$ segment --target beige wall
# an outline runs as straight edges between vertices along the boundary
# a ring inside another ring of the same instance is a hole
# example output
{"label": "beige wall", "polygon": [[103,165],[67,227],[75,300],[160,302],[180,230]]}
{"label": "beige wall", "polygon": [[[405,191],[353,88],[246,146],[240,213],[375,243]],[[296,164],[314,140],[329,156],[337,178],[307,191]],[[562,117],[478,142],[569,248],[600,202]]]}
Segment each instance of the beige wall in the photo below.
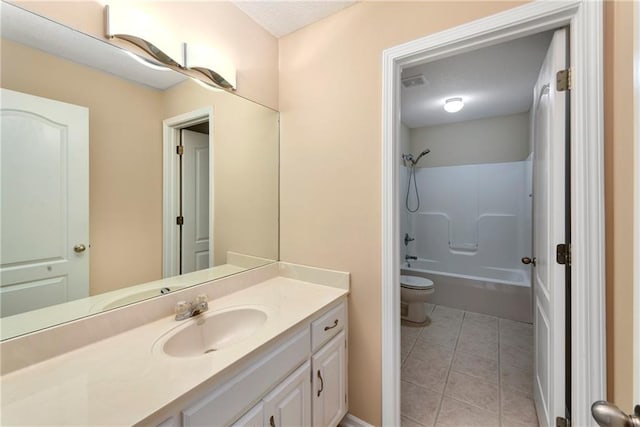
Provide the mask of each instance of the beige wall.
{"label": "beige wall", "polygon": [[[278,109],[278,43],[276,39],[229,1],[145,1],[135,0],[136,6],[168,25],[167,31],[171,32],[184,41],[206,42],[228,57],[237,69],[237,94],[275,109]],[[42,1],[20,0],[13,3],[99,38],[103,38],[104,32],[103,8],[98,1],[83,0],[61,1]],[[130,4],[135,1],[124,1]]]}
{"label": "beige wall", "polygon": [[632,393],[633,317],[633,202],[634,198],[633,177],[633,122],[638,120],[638,113],[633,111],[633,2],[623,1],[607,1],[605,8],[605,189],[607,294],[607,330],[608,398],[629,413],[633,407]]}
{"label": "beige wall", "polygon": [[419,153],[427,148],[431,150],[430,154],[421,161],[419,166],[424,167],[449,166],[471,164],[509,162],[526,160],[529,154],[529,112],[462,122],[410,129],[410,145],[412,154]]}
{"label": "beige wall", "polygon": [[351,272],[349,367],[349,388],[350,412],[368,422],[380,426],[381,416],[381,159],[381,53],[385,48],[513,7],[514,3],[504,2],[362,2],[326,19],[280,39],[281,179],[281,259],[288,261],[342,270]]}
{"label": "beige wall", "polygon": [[213,152],[215,265],[226,263],[226,252],[232,251],[274,260],[278,259],[278,174],[279,136],[278,115],[276,111],[224,92],[206,90],[189,80],[167,90],[163,98],[163,118],[169,118],[205,107],[213,107]]}
{"label": "beige wall", "polygon": [[162,274],[162,225],[161,221],[162,203],[162,154],[161,150],[162,130],[162,93],[9,41],[2,40],[2,60],[1,87],[87,107],[89,112],[90,164],[90,236],[91,242],[90,275],[90,291],[92,295],[160,278]]}

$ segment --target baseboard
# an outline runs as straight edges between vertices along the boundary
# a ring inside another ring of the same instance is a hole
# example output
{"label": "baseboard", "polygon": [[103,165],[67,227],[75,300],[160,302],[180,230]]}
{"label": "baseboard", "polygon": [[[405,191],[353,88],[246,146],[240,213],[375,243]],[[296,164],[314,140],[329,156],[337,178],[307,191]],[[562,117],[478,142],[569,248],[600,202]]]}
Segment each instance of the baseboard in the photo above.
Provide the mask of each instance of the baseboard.
{"label": "baseboard", "polygon": [[338,426],[339,427],[373,427],[372,425],[368,423],[349,413],[347,413],[343,419],[341,421]]}

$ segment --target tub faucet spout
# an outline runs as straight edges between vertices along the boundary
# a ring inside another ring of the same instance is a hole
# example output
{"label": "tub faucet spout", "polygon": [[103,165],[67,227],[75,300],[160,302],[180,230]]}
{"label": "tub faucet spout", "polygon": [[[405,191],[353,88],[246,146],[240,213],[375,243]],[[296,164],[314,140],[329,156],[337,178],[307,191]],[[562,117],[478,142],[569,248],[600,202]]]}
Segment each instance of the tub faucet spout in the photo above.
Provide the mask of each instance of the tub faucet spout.
{"label": "tub faucet spout", "polygon": [[416,256],[412,256],[407,254],[406,256],[405,254],[405,259],[406,261],[413,260],[417,260],[417,257]]}

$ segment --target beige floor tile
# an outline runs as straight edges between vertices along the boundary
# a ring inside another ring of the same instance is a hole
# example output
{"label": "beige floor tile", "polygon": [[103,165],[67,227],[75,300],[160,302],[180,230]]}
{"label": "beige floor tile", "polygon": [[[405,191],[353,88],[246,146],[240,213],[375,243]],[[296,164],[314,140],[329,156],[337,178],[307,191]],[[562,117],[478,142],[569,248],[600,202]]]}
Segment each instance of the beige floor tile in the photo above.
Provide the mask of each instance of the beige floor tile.
{"label": "beige floor tile", "polygon": [[462,320],[464,316],[465,311],[447,307],[440,305],[436,305],[433,311],[432,315],[439,318],[446,318]]}
{"label": "beige floor tile", "polygon": [[421,333],[418,337],[418,339],[435,345],[439,345],[445,347],[454,348],[458,339],[459,329],[458,327],[445,325],[431,324],[423,328]]}
{"label": "beige floor tile", "polygon": [[433,304],[427,303],[425,304],[427,315],[431,314],[435,307],[435,305]]}
{"label": "beige floor tile", "polygon": [[411,338],[405,338],[405,336],[401,336],[401,363],[405,363],[404,362],[410,353],[413,348],[415,343],[417,340],[417,338],[409,339]]}
{"label": "beige floor tile", "polygon": [[500,344],[500,362],[509,365],[523,369],[529,372],[532,371],[533,365],[533,350],[529,351],[522,351],[518,346],[514,346],[508,343],[502,342]]}
{"label": "beige floor tile", "polygon": [[417,358],[410,355],[405,362],[403,367],[401,376],[402,380],[424,387],[433,392],[441,393],[445,385],[449,366],[435,365],[429,361]]}
{"label": "beige floor tile", "polygon": [[498,343],[499,337],[497,328],[484,325],[472,325],[465,323],[463,323],[462,329],[460,334],[461,338],[474,339],[482,341],[490,341],[493,343]]}
{"label": "beige floor tile", "polygon": [[424,427],[423,425],[416,422],[404,416],[402,416],[401,419],[401,427]]}
{"label": "beige floor tile", "polygon": [[433,365],[447,368],[450,366],[454,353],[454,348],[432,344],[422,340],[417,340],[415,345],[412,350],[411,356],[429,362]]}
{"label": "beige floor tile", "polygon": [[410,383],[402,381],[401,386],[401,415],[424,426],[433,426],[442,397],[441,393],[435,393],[426,389]]}
{"label": "beige floor tile", "polygon": [[464,318],[464,322],[474,324],[493,327],[497,328],[499,319],[496,317],[484,314],[471,312],[465,312]]}
{"label": "beige floor tile", "polygon": [[525,425],[538,425],[538,421],[535,408],[534,402],[531,397],[505,386],[502,390],[502,414],[503,420],[522,423]]}
{"label": "beige floor tile", "polygon": [[401,336],[409,339],[413,339],[417,338],[420,334],[423,326],[418,326],[409,322],[403,320],[401,323]]}
{"label": "beige floor tile", "polygon": [[454,357],[453,364],[451,370],[457,372],[476,377],[495,384],[498,384],[498,361],[467,353],[457,352]]}
{"label": "beige floor tile", "polygon": [[533,325],[529,323],[514,321],[506,319],[499,319],[499,324],[501,331],[512,331],[518,333],[528,333],[529,335],[533,335]]}
{"label": "beige floor tile", "polygon": [[504,388],[509,388],[522,393],[528,396],[533,396],[533,371],[504,363],[500,363],[500,369],[501,383]]}
{"label": "beige floor tile", "polygon": [[498,385],[478,378],[456,372],[450,372],[444,394],[448,396],[483,409],[493,412],[497,414],[499,410],[499,404]]}
{"label": "beige floor tile", "polygon": [[534,423],[526,423],[518,420],[508,419],[507,419],[503,417],[501,418],[502,422],[502,427],[539,427],[539,425],[537,421]]}
{"label": "beige floor tile", "polygon": [[484,340],[480,337],[467,335],[460,338],[456,348],[456,352],[473,354],[493,360],[498,360],[498,342],[494,342],[489,340]]}
{"label": "beige floor tile", "polygon": [[494,413],[484,410],[449,397],[444,396],[436,423],[436,427],[497,427],[499,423],[498,415]]}
{"label": "beige floor tile", "polygon": [[501,344],[516,348],[520,351],[533,354],[533,350],[534,342],[533,337],[522,335],[518,336],[505,337],[501,336],[500,340]]}

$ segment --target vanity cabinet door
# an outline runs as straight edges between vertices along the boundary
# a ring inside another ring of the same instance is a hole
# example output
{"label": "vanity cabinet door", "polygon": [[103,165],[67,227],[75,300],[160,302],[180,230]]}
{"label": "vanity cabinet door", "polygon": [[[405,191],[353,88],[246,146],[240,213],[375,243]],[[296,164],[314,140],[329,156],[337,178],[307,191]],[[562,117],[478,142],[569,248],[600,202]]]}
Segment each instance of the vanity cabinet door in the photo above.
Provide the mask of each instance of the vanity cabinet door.
{"label": "vanity cabinet door", "polygon": [[263,399],[264,407],[264,419],[263,424],[268,427],[303,427],[311,425],[310,371],[310,363],[307,361],[299,368],[279,385]]}
{"label": "vanity cabinet door", "polygon": [[234,423],[231,427],[262,427],[264,418],[264,405],[262,401],[261,401]]}
{"label": "vanity cabinet door", "polygon": [[313,417],[313,427],[336,427],[347,411],[346,392],[346,363],[345,332],[342,331],[312,357],[313,381],[312,395]]}

